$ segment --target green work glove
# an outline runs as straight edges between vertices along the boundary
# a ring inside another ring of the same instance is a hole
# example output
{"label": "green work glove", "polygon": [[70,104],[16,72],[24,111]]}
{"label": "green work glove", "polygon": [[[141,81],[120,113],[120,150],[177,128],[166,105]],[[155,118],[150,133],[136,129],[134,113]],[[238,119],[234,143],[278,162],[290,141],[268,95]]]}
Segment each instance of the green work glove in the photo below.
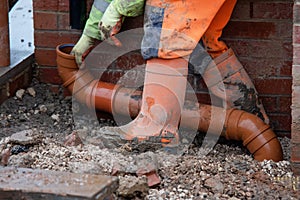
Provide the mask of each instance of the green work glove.
{"label": "green work glove", "polygon": [[119,40],[114,36],[120,31],[124,16],[129,17],[134,17],[142,14],[144,9],[144,1],[146,0],[135,0],[131,1],[125,0],[113,0],[107,8],[103,15],[103,16],[99,23],[99,27],[101,38],[106,39],[110,38],[113,43],[118,46],[122,46]]}
{"label": "green work glove", "polygon": [[90,37],[85,34],[82,34],[79,40],[73,48],[71,52],[72,55],[75,55],[75,59],[78,66],[81,66],[82,62],[82,56],[90,47],[94,45],[95,39]]}
{"label": "green work glove", "polygon": [[82,62],[82,56],[89,48],[95,44],[96,40],[104,40],[101,36],[98,28],[98,24],[101,19],[103,15],[103,14],[112,0],[94,0],[94,1],[93,5],[89,14],[89,17],[85,25],[82,36],[81,37],[74,47],[71,53],[71,54],[75,55],[76,63],[77,61],[78,66],[80,66]]}

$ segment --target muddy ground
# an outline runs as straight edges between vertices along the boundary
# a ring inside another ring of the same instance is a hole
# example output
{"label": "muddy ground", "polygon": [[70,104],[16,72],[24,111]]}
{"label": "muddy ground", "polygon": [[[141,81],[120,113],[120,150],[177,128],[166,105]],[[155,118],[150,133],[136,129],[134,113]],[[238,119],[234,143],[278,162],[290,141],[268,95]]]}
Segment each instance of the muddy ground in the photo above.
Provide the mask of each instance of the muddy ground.
{"label": "muddy ground", "polygon": [[[203,155],[201,147],[201,135],[195,141],[182,156],[175,156],[162,151],[152,152],[142,152],[132,151],[131,145],[116,149],[101,149],[98,145],[88,144],[73,146],[68,146],[64,144],[66,136],[74,132],[75,127],[72,115],[72,101],[70,97],[65,97],[61,94],[53,94],[47,85],[41,84],[34,80],[30,89],[19,90],[15,97],[11,98],[0,106],[0,148],[3,165],[36,168],[79,173],[112,174],[119,176],[120,180],[120,187],[114,194],[114,198],[119,199],[236,199],[300,199],[298,179],[293,176],[289,160],[289,150],[290,138],[280,138],[284,152],[284,161],[276,163],[271,161],[257,162],[240,143],[228,142],[221,138],[218,143],[209,154]],[[148,187],[146,176],[137,176],[138,169],[143,165],[145,158],[162,181],[158,185]],[[12,142],[11,135],[24,130],[39,138],[27,143],[17,142]],[[114,125],[114,121],[107,119],[100,119],[100,126]],[[11,157],[4,153],[9,149]]]}

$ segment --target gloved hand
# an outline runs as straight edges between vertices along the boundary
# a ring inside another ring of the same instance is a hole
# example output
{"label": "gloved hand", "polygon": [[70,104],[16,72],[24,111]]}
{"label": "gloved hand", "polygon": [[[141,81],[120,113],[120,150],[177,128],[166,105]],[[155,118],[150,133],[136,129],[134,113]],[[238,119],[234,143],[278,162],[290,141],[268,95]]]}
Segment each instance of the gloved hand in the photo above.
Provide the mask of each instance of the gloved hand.
{"label": "gloved hand", "polygon": [[105,12],[103,16],[98,25],[100,32],[101,38],[106,39],[111,39],[112,43],[116,45],[116,46],[120,46],[122,45],[120,41],[114,36],[120,31],[123,19],[123,17],[117,10],[113,3],[113,1],[108,7]]}
{"label": "gloved hand", "polygon": [[75,59],[78,66],[80,67],[82,63],[82,56],[90,47],[94,45],[95,39],[90,37],[85,34],[82,34],[80,39],[79,40],[73,48],[71,52],[71,55],[75,55]]}
{"label": "gloved hand", "polygon": [[110,39],[116,46],[120,46],[122,45],[120,41],[114,36],[120,31],[124,16],[129,17],[134,17],[142,14],[144,9],[144,1],[146,0],[135,0],[131,1],[125,0],[113,0],[107,8],[103,15],[103,16],[98,25],[102,39]]}
{"label": "gloved hand", "polygon": [[77,63],[80,68],[82,61],[82,56],[90,47],[94,45],[97,40],[102,40],[100,33],[99,34],[98,24],[102,17],[104,12],[109,4],[112,0],[94,0],[94,1],[93,5],[89,14],[89,17],[85,25],[82,36],[76,44],[71,52],[75,57]]}

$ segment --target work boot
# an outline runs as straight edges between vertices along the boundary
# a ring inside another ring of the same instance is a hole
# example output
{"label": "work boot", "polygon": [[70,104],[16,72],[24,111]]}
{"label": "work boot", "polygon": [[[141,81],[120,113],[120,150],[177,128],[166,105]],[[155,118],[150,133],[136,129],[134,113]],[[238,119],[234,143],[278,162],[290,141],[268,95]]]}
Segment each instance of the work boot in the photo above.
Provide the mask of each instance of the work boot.
{"label": "work boot", "polygon": [[164,145],[171,146],[176,146],[179,141],[178,126],[184,101],[186,88],[187,79],[186,79],[188,68],[188,63],[185,59],[181,58],[166,60],[168,59],[158,59],[154,58],[147,61],[145,76],[141,110],[136,118],[131,122],[125,125],[118,127],[105,127],[101,128],[99,137],[104,141],[106,147],[111,148],[122,145],[125,141],[137,140],[139,141],[150,140],[154,142],[160,142]]}
{"label": "work boot", "polygon": [[219,98],[223,99],[224,106],[227,108],[235,108],[243,110],[250,113],[254,114],[260,118],[267,124],[269,123],[269,119],[262,104],[258,98],[258,94],[253,83],[245,70],[240,62],[239,62],[232,49],[228,49],[228,50],[217,57],[209,64],[206,70],[203,75],[204,80],[207,86],[212,93]]}

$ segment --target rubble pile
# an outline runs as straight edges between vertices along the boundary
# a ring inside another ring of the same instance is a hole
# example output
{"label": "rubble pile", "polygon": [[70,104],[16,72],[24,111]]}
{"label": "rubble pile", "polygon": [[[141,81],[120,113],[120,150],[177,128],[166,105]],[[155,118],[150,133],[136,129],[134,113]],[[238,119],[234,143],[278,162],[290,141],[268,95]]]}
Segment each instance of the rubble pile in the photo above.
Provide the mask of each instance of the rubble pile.
{"label": "rubble pile", "polygon": [[[34,82],[30,90],[26,88],[0,106],[0,141],[1,165],[37,169],[42,169],[65,172],[96,174],[118,176],[120,185],[113,195],[117,199],[232,199],[300,199],[299,187],[299,178],[293,176],[289,160],[289,150],[290,138],[280,138],[284,152],[284,160],[276,163],[272,161],[257,162],[252,157],[240,144],[220,141],[209,154],[203,156],[199,141],[192,144],[188,151],[181,156],[173,155],[161,150],[141,152],[132,151],[131,146],[122,146],[121,148],[111,149],[102,148],[96,144],[82,142],[66,143],[66,137],[74,132],[75,127],[73,123],[71,98],[65,98],[62,94],[58,95],[51,92],[46,85]],[[101,125],[114,125],[112,120],[100,119]]]}

